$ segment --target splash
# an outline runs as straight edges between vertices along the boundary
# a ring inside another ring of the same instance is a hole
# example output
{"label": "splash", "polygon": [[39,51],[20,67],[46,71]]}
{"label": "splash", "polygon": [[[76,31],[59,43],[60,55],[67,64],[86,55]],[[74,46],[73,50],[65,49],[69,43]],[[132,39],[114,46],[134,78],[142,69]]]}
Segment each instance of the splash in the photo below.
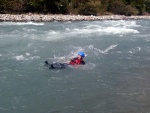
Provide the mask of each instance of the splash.
{"label": "splash", "polygon": [[95,52],[99,52],[105,54],[106,54],[111,50],[115,49],[118,45],[116,44],[117,45],[112,45],[107,48],[104,50],[103,50],[96,48],[92,45],[88,46],[89,49],[95,51]]}
{"label": "splash", "polygon": [[86,63],[85,65],[81,65],[73,66],[71,67],[81,70],[91,70],[96,67],[96,64],[92,63],[88,62],[90,63]]}
{"label": "splash", "polygon": [[26,58],[22,55],[17,56],[16,57],[15,56],[16,60],[20,61],[18,60],[26,60]]}
{"label": "splash", "polygon": [[108,53],[111,49],[112,50],[118,46],[117,43],[116,45],[112,45],[105,49],[104,52],[104,53]]}
{"label": "splash", "polygon": [[128,52],[128,53],[133,54],[137,53],[141,51],[141,47],[134,47],[136,48],[131,48]]}
{"label": "splash", "polygon": [[[69,50],[70,52],[70,53],[66,55],[62,56],[53,55],[55,56],[52,58],[50,58],[48,59],[52,61],[50,62],[56,63],[54,62],[64,63],[68,63],[66,62],[70,61],[70,59],[77,57],[79,51],[83,51],[85,52],[85,56],[91,57],[90,56],[92,55],[93,57],[93,52],[95,56],[94,57],[96,56],[97,59],[100,59],[101,56],[102,55],[98,53],[107,54],[110,52],[110,51],[115,49],[118,45],[119,44],[114,44],[116,45],[111,45],[106,48],[107,49],[102,50],[98,48],[97,48],[92,45],[82,47],[70,46],[72,45],[65,47],[68,49],[64,49],[67,51],[67,54]],[[69,66],[70,68],[74,68],[84,70],[88,70],[92,69],[96,67],[96,64],[89,62],[88,61],[85,65]]]}

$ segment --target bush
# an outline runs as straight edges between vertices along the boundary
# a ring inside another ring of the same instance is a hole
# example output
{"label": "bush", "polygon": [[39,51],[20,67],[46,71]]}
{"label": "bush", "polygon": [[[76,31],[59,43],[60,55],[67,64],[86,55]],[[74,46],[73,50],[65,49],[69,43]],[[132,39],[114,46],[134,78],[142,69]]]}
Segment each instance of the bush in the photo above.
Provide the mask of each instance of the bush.
{"label": "bush", "polygon": [[132,5],[133,6],[137,9],[139,13],[137,14],[142,15],[143,15],[145,11],[145,4],[146,6],[145,1],[148,1],[146,0],[133,0]]}
{"label": "bush", "polygon": [[150,0],[146,0],[145,5],[146,12],[150,13]]}
{"label": "bush", "polygon": [[20,13],[23,12],[23,1],[21,0],[7,0],[3,1],[1,0],[0,3],[1,3],[0,6],[0,11],[6,13],[12,13],[16,12]]}
{"label": "bush", "polygon": [[125,8],[125,10],[124,15],[129,16],[133,15],[137,15],[138,14],[138,10],[130,5],[127,5]]}
{"label": "bush", "polygon": [[23,12],[23,1],[21,0],[14,0],[12,3],[12,11],[15,12]]}
{"label": "bush", "polygon": [[123,15],[125,11],[125,4],[121,1],[115,1],[111,3],[109,7],[108,5],[108,10],[113,13],[116,14],[118,14]]}
{"label": "bush", "polygon": [[69,13],[68,12],[69,5],[68,0],[60,0],[60,3],[58,7],[59,7],[60,11],[60,13],[65,14]]}
{"label": "bush", "polygon": [[99,0],[95,1],[91,1],[93,0],[86,2],[86,3],[81,5],[79,8],[79,14],[88,15],[97,15],[100,11],[100,1]]}

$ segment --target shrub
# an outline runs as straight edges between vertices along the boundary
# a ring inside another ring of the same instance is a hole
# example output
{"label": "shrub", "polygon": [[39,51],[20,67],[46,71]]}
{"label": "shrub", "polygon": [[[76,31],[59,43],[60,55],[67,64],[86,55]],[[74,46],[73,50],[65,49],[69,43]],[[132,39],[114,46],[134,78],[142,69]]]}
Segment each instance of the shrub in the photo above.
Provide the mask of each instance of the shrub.
{"label": "shrub", "polygon": [[123,15],[125,11],[125,4],[121,1],[115,1],[111,3],[109,7],[108,5],[108,10],[113,13],[116,14],[118,14]]}
{"label": "shrub", "polygon": [[87,2],[86,3],[81,5],[79,8],[79,14],[90,15],[97,15],[98,12],[99,14],[100,10],[100,1],[99,0],[95,0],[95,1],[92,0]]}
{"label": "shrub", "polygon": [[124,15],[129,16],[133,15],[137,15],[138,14],[138,10],[130,5],[127,5],[125,8],[125,10]]}
{"label": "shrub", "polygon": [[1,11],[5,12],[6,13],[10,13],[19,12],[23,12],[23,1],[21,0],[6,0],[2,2],[1,3]]}
{"label": "shrub", "polygon": [[150,0],[146,0],[145,5],[146,12],[150,13]]}

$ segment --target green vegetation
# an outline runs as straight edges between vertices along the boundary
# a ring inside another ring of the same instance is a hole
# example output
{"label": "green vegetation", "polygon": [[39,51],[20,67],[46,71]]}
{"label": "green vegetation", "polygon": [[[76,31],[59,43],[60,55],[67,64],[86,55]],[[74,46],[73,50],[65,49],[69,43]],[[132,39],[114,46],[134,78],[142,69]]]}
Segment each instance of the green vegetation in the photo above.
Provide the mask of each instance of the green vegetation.
{"label": "green vegetation", "polygon": [[10,13],[30,13],[28,12],[35,13],[40,13],[49,14],[47,13],[54,14],[74,14],[93,15],[104,15],[111,14],[128,15],[126,16],[134,15],[138,15],[149,14],[150,12],[150,0],[0,0],[0,12],[1,14]]}

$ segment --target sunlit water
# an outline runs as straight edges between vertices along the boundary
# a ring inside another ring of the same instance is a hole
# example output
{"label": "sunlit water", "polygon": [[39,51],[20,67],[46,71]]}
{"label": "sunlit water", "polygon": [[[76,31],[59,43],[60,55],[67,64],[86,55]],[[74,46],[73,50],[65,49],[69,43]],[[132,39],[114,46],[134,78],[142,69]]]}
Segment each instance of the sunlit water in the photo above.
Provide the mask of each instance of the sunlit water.
{"label": "sunlit water", "polygon": [[[57,22],[39,23],[29,22],[25,23],[15,22],[17,23],[9,22],[1,22],[0,25],[0,113],[149,113],[150,111],[150,20],[133,20],[127,21],[120,20],[116,21],[93,21],[71,22]],[[68,67],[67,69],[57,70],[49,70],[48,67],[44,66],[44,61],[47,60],[50,62],[65,62],[76,56],[79,51],[84,51],[86,55],[85,59],[86,65],[82,66]]]}

